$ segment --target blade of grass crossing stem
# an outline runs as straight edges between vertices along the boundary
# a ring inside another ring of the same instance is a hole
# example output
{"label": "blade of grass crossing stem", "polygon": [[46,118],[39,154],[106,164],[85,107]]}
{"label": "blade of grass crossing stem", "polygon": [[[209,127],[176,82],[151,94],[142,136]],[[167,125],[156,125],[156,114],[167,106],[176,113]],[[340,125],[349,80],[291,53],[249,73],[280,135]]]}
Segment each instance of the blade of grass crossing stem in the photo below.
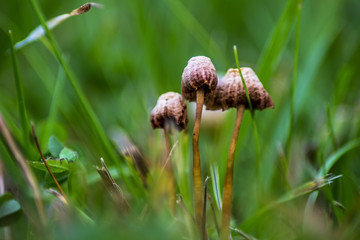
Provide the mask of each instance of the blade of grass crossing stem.
{"label": "blade of grass crossing stem", "polygon": [[292,137],[293,132],[294,128],[295,108],[295,91],[298,73],[298,63],[300,35],[301,9],[302,11],[302,0],[298,0],[297,13],[296,30],[295,43],[294,54],[293,73],[292,80],[290,88],[290,120],[289,131],[286,143],[287,156],[289,157],[290,153]]}
{"label": "blade of grass crossing stem", "polygon": [[15,82],[17,95],[19,111],[21,125],[22,129],[23,137],[22,145],[26,153],[28,153],[30,149],[30,145],[31,147],[29,136],[30,132],[30,128],[28,122],[27,116],[26,109],[24,94],[23,84],[18,65],[15,52],[13,39],[11,30],[10,32],[9,30],[9,34],[11,45],[12,64],[13,64]]}
{"label": "blade of grass crossing stem", "polygon": [[118,170],[122,179],[131,193],[135,194],[134,188],[130,182],[125,176],[125,174],[120,163],[116,160],[118,157],[115,151],[112,147],[110,142],[105,133],[96,115],[91,106],[84,93],[81,89],[77,81],[70,71],[60,52],[60,50],[47,25],[43,15],[40,9],[36,0],[30,0],[30,3],[34,11],[45,31],[45,34],[53,48],[56,57],[63,68],[79,99],[81,105],[84,109],[88,115],[91,124],[94,128],[100,139],[103,145],[110,156],[111,160],[118,166]]}
{"label": "blade of grass crossing stem", "polygon": [[245,91],[246,97],[248,102],[252,120],[253,130],[253,134],[255,143],[256,153],[256,176],[257,184],[256,182],[257,192],[257,198],[258,204],[260,199],[262,199],[262,188],[260,171],[261,159],[260,147],[258,135],[257,127],[255,119],[255,113],[253,108],[252,105],[248,90],[240,67],[238,55],[236,46],[234,46],[234,54],[236,63]]}
{"label": "blade of grass crossing stem", "polygon": [[[347,144],[340,148],[328,158],[318,172],[317,177],[318,178],[320,178],[326,175],[327,175],[330,170],[337,162],[343,155],[356,148],[360,147],[360,138],[357,138],[347,143]],[[303,218],[304,223],[309,219],[310,215],[312,212],[317,198],[319,193],[319,191],[313,191],[315,192],[311,193],[307,201],[307,203],[305,207],[304,220]]]}
{"label": "blade of grass crossing stem", "polygon": [[295,18],[296,14],[296,10],[297,0],[289,0],[279,20],[276,25],[276,26],[260,58],[258,65],[259,72],[258,77],[265,83],[270,79],[273,72],[277,64],[282,51],[285,47],[290,35]]}

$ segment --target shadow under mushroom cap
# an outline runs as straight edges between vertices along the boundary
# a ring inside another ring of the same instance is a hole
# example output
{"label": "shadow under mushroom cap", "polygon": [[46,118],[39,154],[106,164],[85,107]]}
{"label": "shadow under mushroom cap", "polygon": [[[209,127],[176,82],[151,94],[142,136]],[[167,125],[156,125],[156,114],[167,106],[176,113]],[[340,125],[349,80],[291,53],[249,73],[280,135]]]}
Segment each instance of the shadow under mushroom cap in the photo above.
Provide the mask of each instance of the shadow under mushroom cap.
{"label": "shadow under mushroom cap", "polygon": [[[234,69],[230,68],[227,72],[225,76],[219,81],[216,89],[210,94],[206,95],[205,100],[205,105],[208,110],[216,110],[220,109],[225,110],[232,107],[235,108],[241,105],[245,105],[245,108],[249,109],[249,105],[247,100],[245,91],[238,69]],[[262,110],[268,108],[275,108],[272,100],[255,73],[252,69],[247,67],[240,68],[241,69],[249,94],[253,109]]]}

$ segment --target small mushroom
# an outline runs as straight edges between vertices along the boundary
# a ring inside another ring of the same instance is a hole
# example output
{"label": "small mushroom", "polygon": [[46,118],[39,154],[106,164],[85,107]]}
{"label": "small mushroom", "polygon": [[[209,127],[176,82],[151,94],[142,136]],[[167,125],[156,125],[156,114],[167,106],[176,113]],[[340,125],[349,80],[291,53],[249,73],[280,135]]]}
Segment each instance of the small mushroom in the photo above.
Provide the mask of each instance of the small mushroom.
{"label": "small mushroom", "polygon": [[[197,56],[190,59],[182,74],[182,94],[184,98],[190,101],[196,101],[196,118],[193,133],[193,185],[194,197],[195,219],[200,232],[203,227],[203,211],[202,213],[203,205],[202,191],[201,170],[200,164],[199,143],[199,134],[204,97],[208,94],[214,91],[217,85],[217,76],[215,68],[210,59],[210,58],[202,56]],[[203,232],[203,239],[205,237]]]}
{"label": "small mushroom", "polygon": [[169,132],[173,126],[180,131],[186,128],[188,122],[187,113],[187,107],[185,102],[181,95],[177,93],[173,92],[168,92],[161,95],[158,100],[156,105],[152,111],[150,120],[152,125],[153,129],[160,128],[164,129],[165,145],[166,157],[165,166],[164,166],[168,173],[169,177],[168,188],[169,186],[169,197],[170,207],[174,215],[175,213],[176,200],[175,197],[175,184],[171,161],[170,156],[170,141]]}
{"label": "small mushroom", "polygon": [[[206,95],[205,101],[206,109],[211,110],[216,110],[220,109],[225,110],[229,108],[236,108],[240,105],[244,105],[246,110],[250,108],[250,107],[246,97],[245,89],[242,82],[238,69],[230,68],[227,72],[225,76],[219,81],[216,90],[211,94]],[[263,110],[267,108],[274,108],[274,105],[272,99],[264,88],[258,77],[252,69],[248,67],[242,67],[241,70],[248,91],[252,106],[253,110]]]}
{"label": "small mushroom", "polygon": [[[235,125],[230,145],[228,154],[226,174],[224,183],[223,194],[222,212],[221,233],[221,239],[224,240],[229,238],[229,234],[230,218],[233,193],[233,171],[234,157],[238,135],[244,111],[250,108],[250,106],[246,96],[245,88],[241,79],[238,69],[229,69],[226,74],[221,80],[212,95],[207,95],[205,101],[206,108],[210,110],[215,110],[220,109],[225,110],[231,108],[236,108],[237,112]],[[249,94],[251,105],[253,110],[262,110],[268,108],[275,108],[271,98],[264,88],[254,71],[250,68],[245,67],[240,69]]]}

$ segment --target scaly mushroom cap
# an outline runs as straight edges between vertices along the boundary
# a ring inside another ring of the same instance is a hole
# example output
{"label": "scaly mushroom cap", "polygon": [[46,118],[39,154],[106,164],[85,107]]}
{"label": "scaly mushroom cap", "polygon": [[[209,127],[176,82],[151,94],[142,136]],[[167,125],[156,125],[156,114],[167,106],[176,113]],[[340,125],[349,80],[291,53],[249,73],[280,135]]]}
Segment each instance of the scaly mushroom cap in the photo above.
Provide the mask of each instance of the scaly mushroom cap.
{"label": "scaly mushroom cap", "polygon": [[184,98],[190,101],[196,101],[196,91],[201,88],[204,88],[205,93],[211,92],[216,88],[218,80],[215,68],[210,59],[210,58],[202,56],[197,56],[191,58],[188,63],[183,72],[182,77],[182,94]]}
{"label": "scaly mushroom cap", "polygon": [[[205,100],[205,104],[207,109],[212,110],[216,110],[220,109],[225,110],[232,107],[235,108],[241,104],[245,105],[246,108],[249,109],[249,105],[246,96],[245,90],[243,85],[241,79],[238,69],[234,69],[230,68],[227,72],[225,76],[219,81],[216,90],[211,94],[206,95]],[[241,69],[249,94],[253,109],[262,110],[268,108],[274,108],[273,102],[271,98],[264,88],[262,84],[255,73],[251,68],[245,67]]]}
{"label": "scaly mushroom cap", "polygon": [[185,102],[181,95],[177,93],[173,92],[168,92],[163,94],[159,97],[156,105],[152,111],[150,120],[152,125],[153,129],[160,128],[164,128],[166,122],[173,123],[179,131],[180,131],[186,128],[188,122],[187,113],[187,107]]}

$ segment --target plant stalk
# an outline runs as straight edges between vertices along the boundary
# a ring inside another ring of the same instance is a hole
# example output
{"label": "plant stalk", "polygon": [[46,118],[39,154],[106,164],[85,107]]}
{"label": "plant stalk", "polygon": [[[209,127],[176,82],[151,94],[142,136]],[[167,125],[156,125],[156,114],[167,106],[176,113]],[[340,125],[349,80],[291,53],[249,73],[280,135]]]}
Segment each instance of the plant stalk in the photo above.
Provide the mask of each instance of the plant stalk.
{"label": "plant stalk", "polygon": [[204,100],[204,89],[198,89],[196,95],[196,118],[194,126],[193,135],[193,184],[194,206],[195,218],[198,229],[201,233],[202,225],[203,205],[202,192],[201,169],[200,161],[199,144],[199,135],[201,119],[202,112]]}
{"label": "plant stalk", "polygon": [[172,213],[175,217],[176,211],[176,205],[175,188],[175,184],[173,171],[171,159],[170,148],[169,126],[170,125],[166,124],[165,124],[164,128],[165,146],[166,159],[165,166],[164,166],[167,172],[168,179],[168,183],[169,205]]}
{"label": "plant stalk", "polygon": [[9,35],[11,47],[10,46],[11,51],[13,68],[14,74],[15,83],[17,95],[20,119],[23,136],[23,139],[22,146],[25,150],[26,154],[27,156],[30,149],[30,145],[29,136],[30,131],[27,117],[25,101],[24,92],[23,82],[21,77],[17,60],[15,52],[13,39],[11,30],[9,30]]}
{"label": "plant stalk", "polygon": [[41,158],[43,162],[49,173],[54,181],[56,185],[60,191],[63,197],[67,200],[67,198],[64,191],[63,190],[55,177],[48,165],[40,147],[39,143],[35,130],[34,125],[32,125],[32,132],[35,142],[36,145],[39,152],[41,156]]}
{"label": "plant stalk", "polygon": [[233,195],[233,173],[234,157],[238,135],[245,107],[244,105],[239,105],[237,108],[237,112],[235,125],[231,140],[228,154],[226,174],[225,179],[223,191],[222,213],[221,228],[221,240],[229,239],[230,229],[231,208]]}

